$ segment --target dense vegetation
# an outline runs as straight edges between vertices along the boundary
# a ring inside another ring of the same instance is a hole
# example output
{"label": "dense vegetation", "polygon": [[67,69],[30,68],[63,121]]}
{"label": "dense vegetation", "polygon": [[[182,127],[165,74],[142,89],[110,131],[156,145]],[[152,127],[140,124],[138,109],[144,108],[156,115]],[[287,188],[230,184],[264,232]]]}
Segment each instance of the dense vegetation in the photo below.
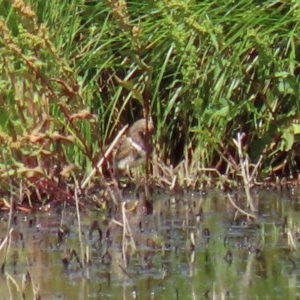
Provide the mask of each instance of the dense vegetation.
{"label": "dense vegetation", "polygon": [[3,191],[16,187],[23,193],[42,190],[46,192],[59,186],[64,190],[66,186],[82,180],[96,164],[104,145],[109,144],[122,126],[148,114],[153,117],[155,128],[154,139],[155,149],[151,172],[154,182],[163,185],[174,184],[174,175],[179,185],[194,187],[215,177],[217,183],[242,181],[250,186],[256,182],[279,175],[296,177],[300,168],[299,147],[299,93],[300,5],[298,1],[230,1],[226,0],[210,1],[135,1],[115,0],[99,1],[18,0],[12,1],[0,0],[0,70],[0,166],[1,186]]}

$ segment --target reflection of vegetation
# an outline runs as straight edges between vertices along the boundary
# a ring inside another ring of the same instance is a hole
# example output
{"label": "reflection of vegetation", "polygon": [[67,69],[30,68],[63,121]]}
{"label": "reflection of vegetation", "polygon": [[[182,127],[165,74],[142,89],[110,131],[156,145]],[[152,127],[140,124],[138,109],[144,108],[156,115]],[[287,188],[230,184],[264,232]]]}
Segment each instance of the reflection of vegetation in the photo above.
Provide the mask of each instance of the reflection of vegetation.
{"label": "reflection of vegetation", "polygon": [[[173,299],[176,294],[178,299],[226,299],[271,298],[287,299],[292,295],[297,294],[299,283],[297,263],[299,255],[299,216],[297,198],[290,193],[275,193],[267,191],[257,193],[258,218],[254,221],[248,219],[242,214],[236,213],[223,194],[212,192],[204,196],[196,193],[172,196],[159,193],[154,197],[153,214],[145,214],[142,206],[136,207],[134,202],[128,202],[119,212],[111,214],[95,212],[88,209],[81,213],[80,224],[76,217],[74,208],[65,208],[56,213],[43,213],[33,214],[28,217],[19,213],[12,213],[13,228],[5,235],[9,221],[4,218],[0,223],[3,241],[0,245],[0,259],[2,275],[0,279],[1,299],[50,299],[58,295],[64,299],[87,299],[89,294],[114,299],[132,299],[136,293],[150,299]],[[84,254],[81,261],[81,248]],[[7,254],[3,251],[7,246]]]}
{"label": "reflection of vegetation", "polygon": [[[297,123],[299,112],[299,24],[300,5],[296,2],[218,1],[132,1],[66,1],[3,1],[0,10],[0,45],[1,59],[0,94],[1,186],[26,184],[24,188],[33,187],[48,194],[55,188],[68,182],[69,177],[78,179],[88,174],[96,163],[101,147],[110,142],[122,125],[129,123],[149,112],[153,117],[156,129],[154,138],[157,145],[156,155],[163,166],[154,174],[163,177],[160,183],[174,185],[173,176],[180,184],[194,186],[209,179],[198,175],[209,171],[209,178],[214,174],[225,174],[227,179],[239,179],[241,174],[238,151],[233,140],[239,132],[244,133],[243,150],[248,160],[255,164],[260,161],[254,180],[277,174],[295,175],[300,168],[298,151],[299,127]],[[176,165],[183,160],[176,171],[161,162]]]}

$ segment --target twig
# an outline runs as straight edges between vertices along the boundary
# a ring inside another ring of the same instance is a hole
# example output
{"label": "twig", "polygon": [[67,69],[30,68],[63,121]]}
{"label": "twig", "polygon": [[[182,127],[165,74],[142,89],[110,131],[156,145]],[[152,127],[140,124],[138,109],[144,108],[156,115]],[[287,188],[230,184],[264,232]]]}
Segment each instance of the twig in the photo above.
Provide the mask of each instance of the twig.
{"label": "twig", "polygon": [[249,164],[248,157],[245,158],[244,154],[243,156],[242,145],[242,139],[244,138],[245,134],[246,133],[238,133],[237,135],[237,139],[233,139],[233,141],[238,151],[239,158],[240,162],[240,167],[242,178],[243,178],[244,186],[245,194],[246,192],[247,203],[250,207],[251,211],[254,211],[254,207],[252,199],[250,192],[250,182],[252,178],[250,177],[249,172]]}
{"label": "twig", "polygon": [[8,244],[10,241],[11,234],[13,230],[13,228],[10,228],[8,233],[2,241],[0,245],[0,251],[3,249],[7,242]]}
{"label": "twig", "polygon": [[125,269],[127,266],[126,252],[127,248],[127,235],[129,235],[131,241],[131,245],[133,250],[136,251],[136,246],[128,220],[126,214],[126,207],[125,209],[126,202],[123,202],[122,205],[122,214],[123,226],[122,245],[122,253],[124,265]]}
{"label": "twig", "polygon": [[249,218],[257,219],[256,218],[256,216],[252,214],[247,212],[236,205],[232,198],[230,194],[227,194],[227,196],[229,200],[233,206],[235,208],[240,212],[245,215]]}
{"label": "twig", "polygon": [[122,205],[122,214],[123,226],[122,243],[122,251],[123,261],[125,268],[127,267],[126,250],[127,243],[126,240],[126,235],[127,231],[126,229],[126,225],[125,218],[126,220],[125,205],[127,203],[123,202]]}
{"label": "twig", "polygon": [[83,267],[85,263],[84,258],[84,249],[82,237],[81,219],[80,217],[79,204],[78,194],[77,189],[78,189],[76,186],[75,191],[75,198],[76,210],[78,225],[78,234],[80,246],[81,254],[81,264]]}
{"label": "twig", "polygon": [[[250,180],[253,181],[254,181],[254,176],[257,171],[258,168],[261,164],[263,157],[261,154],[260,157],[257,163],[256,163],[254,168],[250,176]],[[255,182],[257,183],[256,179]]]}
{"label": "twig", "polygon": [[128,127],[128,124],[121,129],[113,141],[107,149],[106,151],[97,164],[97,166],[93,168],[93,169],[91,172],[83,182],[82,181],[81,188],[84,189],[91,179],[96,173],[97,170],[99,170],[104,162],[113,150],[116,145],[124,134]]}

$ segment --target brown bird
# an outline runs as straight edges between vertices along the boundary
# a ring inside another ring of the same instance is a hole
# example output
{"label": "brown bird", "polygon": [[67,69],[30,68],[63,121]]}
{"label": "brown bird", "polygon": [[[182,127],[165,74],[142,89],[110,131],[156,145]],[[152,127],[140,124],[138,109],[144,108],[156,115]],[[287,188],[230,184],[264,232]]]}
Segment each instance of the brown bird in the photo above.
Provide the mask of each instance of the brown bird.
{"label": "brown bird", "polygon": [[128,130],[126,136],[122,136],[120,141],[116,143],[120,146],[116,147],[114,143],[108,147],[106,147],[104,154],[97,164],[97,166],[93,168],[92,172],[85,178],[81,184],[81,188],[85,188],[90,181],[92,177],[96,174],[97,170],[101,169],[103,171],[107,170],[109,164],[108,162],[112,160],[114,170],[117,174],[117,170],[126,171],[143,163],[146,161],[147,153],[150,154],[152,149],[151,149],[150,144],[146,139],[148,136],[146,131],[148,128],[148,133],[152,132],[154,128],[152,119],[150,118],[147,125],[146,123],[146,119],[141,119],[135,122]]}
{"label": "brown bird", "polygon": [[151,147],[146,139],[146,132],[147,128],[150,134],[153,130],[153,122],[151,118],[146,125],[146,119],[143,118],[133,123],[128,130],[127,136],[124,136],[115,154],[114,164],[115,168],[124,171],[138,166],[145,163],[146,159],[147,153],[151,154]]}

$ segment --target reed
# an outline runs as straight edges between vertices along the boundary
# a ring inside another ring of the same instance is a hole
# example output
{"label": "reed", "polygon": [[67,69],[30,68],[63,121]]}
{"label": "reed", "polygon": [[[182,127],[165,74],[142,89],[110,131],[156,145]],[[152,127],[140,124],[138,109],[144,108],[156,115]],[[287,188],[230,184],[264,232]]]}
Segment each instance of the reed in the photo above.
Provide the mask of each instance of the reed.
{"label": "reed", "polygon": [[[2,1],[0,8],[0,52],[1,56],[0,95],[1,186],[7,190],[10,180],[17,187],[21,177],[25,188],[33,186],[47,194],[56,183],[77,177],[85,186],[94,176],[101,149],[112,142],[121,128],[139,118],[152,116],[154,123],[154,144],[159,146],[156,154],[163,168],[174,168],[187,156],[183,183],[199,182],[194,186],[202,186],[207,179],[199,170],[215,170],[214,174],[221,174],[221,182],[248,185],[245,176],[240,177],[240,167],[231,163],[240,161],[240,151],[233,140],[239,132],[245,133],[244,148],[251,162],[257,166],[256,181],[279,176],[296,177],[300,168],[298,151],[300,127],[297,123],[299,114],[299,62],[299,28],[298,24],[299,4],[292,2],[263,2],[242,0],[237,3],[202,1],[117,1],[84,2],[77,0],[65,3],[56,0],[44,1]],[[153,173],[146,181],[163,181],[163,178],[153,178]],[[164,180],[174,187],[174,178]]]}

